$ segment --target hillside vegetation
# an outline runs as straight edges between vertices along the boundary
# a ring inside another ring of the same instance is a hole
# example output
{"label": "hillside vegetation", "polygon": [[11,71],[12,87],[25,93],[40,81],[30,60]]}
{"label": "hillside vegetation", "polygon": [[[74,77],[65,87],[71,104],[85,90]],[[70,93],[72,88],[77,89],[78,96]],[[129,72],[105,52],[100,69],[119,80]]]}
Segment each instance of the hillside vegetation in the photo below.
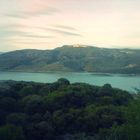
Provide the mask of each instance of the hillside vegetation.
{"label": "hillside vegetation", "polygon": [[0,55],[0,70],[3,71],[16,71],[37,72],[58,71],[75,71],[79,72],[83,71],[92,72],[114,73],[140,73],[140,50],[122,49],[109,49],[93,47],[90,46],[84,47],[62,46],[64,47],[57,48],[53,50],[21,50],[5,53]]}
{"label": "hillside vegetation", "polygon": [[102,87],[93,86],[88,84],[78,83],[70,84],[68,80],[64,79],[60,79],[56,82],[51,84],[44,83],[24,82],[20,82],[10,81],[0,82],[0,140],[140,140],[140,100],[138,96],[134,99],[131,94],[125,91],[119,89],[115,89],[110,86],[112,85],[106,84]]}

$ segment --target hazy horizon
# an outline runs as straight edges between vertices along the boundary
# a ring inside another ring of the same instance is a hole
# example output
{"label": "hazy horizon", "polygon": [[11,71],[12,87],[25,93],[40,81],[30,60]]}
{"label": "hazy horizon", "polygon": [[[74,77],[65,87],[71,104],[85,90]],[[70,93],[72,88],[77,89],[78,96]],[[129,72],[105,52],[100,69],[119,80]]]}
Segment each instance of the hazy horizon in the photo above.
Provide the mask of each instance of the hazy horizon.
{"label": "hazy horizon", "polygon": [[0,26],[0,40],[1,44],[0,47],[0,51],[4,52],[8,51],[24,49],[41,49],[45,50],[47,49],[51,49],[65,45],[74,44],[81,44],[109,48],[127,48],[136,49],[140,48],[140,29],[138,28],[140,24],[140,7],[139,9],[140,1],[138,0],[133,1],[131,0],[105,0],[107,1],[99,0],[98,1],[92,0],[70,0],[72,1],[64,0],[11,0],[0,0],[0,15],[1,19]]}

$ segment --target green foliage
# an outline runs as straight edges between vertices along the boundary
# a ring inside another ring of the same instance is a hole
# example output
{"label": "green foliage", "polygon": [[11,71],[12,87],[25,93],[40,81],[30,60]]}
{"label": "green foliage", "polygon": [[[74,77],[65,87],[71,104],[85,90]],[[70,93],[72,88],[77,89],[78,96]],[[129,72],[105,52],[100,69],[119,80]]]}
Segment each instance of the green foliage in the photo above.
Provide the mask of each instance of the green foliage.
{"label": "green foliage", "polygon": [[14,98],[10,97],[2,97],[4,98],[0,98],[0,109],[5,111],[6,112],[13,112],[16,108],[16,100]]}
{"label": "green foliage", "polygon": [[106,134],[106,139],[104,140],[115,140],[113,139],[120,140],[139,140],[140,138],[140,132],[139,134],[140,128],[140,99],[139,97],[133,101],[127,106],[124,108],[123,109],[123,113],[125,121],[123,124],[124,125],[117,126],[119,125],[115,125],[107,132],[109,132],[107,137],[107,135]]}
{"label": "green foliage", "polygon": [[99,90],[99,94],[102,96],[111,96],[113,94],[113,90],[110,84],[106,84]]}
{"label": "green foliage", "polygon": [[6,120],[8,124],[11,124],[19,126],[25,126],[27,124],[28,116],[26,114],[22,113],[13,113],[8,115]]}
{"label": "green foliage", "polygon": [[23,96],[31,95],[36,93],[36,91],[33,86],[29,86],[31,85],[27,86],[24,86],[20,91],[20,95]]}
{"label": "green foliage", "polygon": [[24,137],[23,131],[21,127],[17,127],[13,125],[7,125],[0,127],[0,140],[25,140],[25,135]]}
{"label": "green foliage", "polygon": [[63,78],[59,78],[61,79],[58,79],[57,83],[59,83],[61,85],[69,85],[70,83],[67,79]]}
{"label": "green foliage", "polygon": [[27,96],[23,98],[21,104],[22,102],[23,109],[26,113],[30,114],[39,113],[43,113],[46,109],[45,110],[46,104],[44,98],[38,95],[30,95],[28,96]]}
{"label": "green foliage", "polygon": [[97,140],[92,136],[88,136],[84,133],[79,133],[75,134],[67,134],[57,139],[62,140]]}
{"label": "green foliage", "polygon": [[54,83],[50,84],[45,84],[29,82],[23,82],[7,81],[2,83],[5,85],[5,89],[0,89],[0,140],[67,140],[126,140],[138,140],[140,137],[139,133],[140,119],[140,99],[138,95],[134,100],[133,96],[129,93],[119,89],[115,89],[111,87],[108,83],[101,87],[93,86],[88,84],[82,83],[76,83],[72,84],[66,79],[62,78]]}

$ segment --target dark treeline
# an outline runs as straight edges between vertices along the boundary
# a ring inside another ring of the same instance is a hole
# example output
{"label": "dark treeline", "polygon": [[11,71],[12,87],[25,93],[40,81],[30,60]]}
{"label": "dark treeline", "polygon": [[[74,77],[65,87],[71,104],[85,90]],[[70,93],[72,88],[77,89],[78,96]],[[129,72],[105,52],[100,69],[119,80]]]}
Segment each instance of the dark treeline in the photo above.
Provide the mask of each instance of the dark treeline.
{"label": "dark treeline", "polygon": [[102,87],[94,86],[88,84],[82,83],[77,83],[71,84],[68,80],[61,78],[57,82],[50,84],[45,83],[23,82],[8,81],[0,82],[0,140],[140,140],[140,100],[138,96],[133,97],[131,94],[126,91],[121,90],[112,88],[110,84],[106,84]]}

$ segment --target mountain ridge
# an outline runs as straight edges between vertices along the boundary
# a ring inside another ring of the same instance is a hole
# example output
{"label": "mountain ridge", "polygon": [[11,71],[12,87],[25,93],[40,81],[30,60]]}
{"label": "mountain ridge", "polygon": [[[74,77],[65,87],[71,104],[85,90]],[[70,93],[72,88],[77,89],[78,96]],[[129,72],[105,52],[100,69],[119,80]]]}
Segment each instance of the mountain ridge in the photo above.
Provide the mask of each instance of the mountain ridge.
{"label": "mountain ridge", "polygon": [[74,47],[73,45],[64,45],[64,46],[56,48],[52,50],[46,50],[30,49],[18,50],[5,53],[0,55],[0,71],[18,71],[33,72],[37,72],[58,71],[71,71],[80,72],[84,71],[91,72],[115,73],[140,73],[140,50],[138,49],[122,49],[104,48],[100,48],[93,46],[89,46],[83,47],[79,45],[78,47]]}

